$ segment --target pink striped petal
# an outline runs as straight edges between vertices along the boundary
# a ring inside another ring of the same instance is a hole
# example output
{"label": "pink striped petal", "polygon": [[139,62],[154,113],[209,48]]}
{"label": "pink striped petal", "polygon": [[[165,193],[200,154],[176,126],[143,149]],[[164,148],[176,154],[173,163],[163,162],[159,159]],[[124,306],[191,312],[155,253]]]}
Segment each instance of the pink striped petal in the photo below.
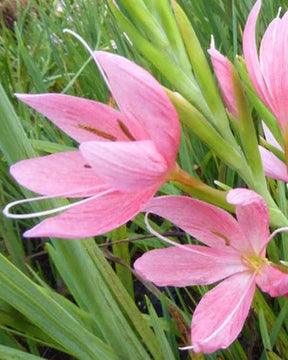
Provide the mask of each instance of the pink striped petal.
{"label": "pink striped petal", "polygon": [[178,149],[180,138],[180,129],[178,116],[168,97],[158,82],[145,70],[134,63],[124,58],[111,53],[98,51],[94,52],[95,60],[101,67],[108,81],[110,89],[121,111],[126,117],[126,125],[136,140],[152,139],[160,152],[166,159],[167,162],[171,167],[174,163]]}
{"label": "pink striped petal", "polygon": [[59,153],[32,159],[21,161],[11,166],[10,171],[11,174],[19,184],[36,193],[44,195],[51,195],[67,197],[78,197],[91,196],[101,191],[108,190],[109,186],[99,178],[79,152],[69,152]]}
{"label": "pink striped petal", "polygon": [[150,200],[157,189],[146,191],[142,191],[126,194],[117,192],[97,198],[83,204],[74,207],[55,217],[46,219],[31,229],[24,233],[24,237],[54,237],[72,239],[94,236],[103,234],[112,230],[122,225],[131,219],[140,212],[145,203]]}
{"label": "pink striped petal", "polygon": [[192,342],[195,352],[212,353],[220,349],[227,349],[237,337],[241,331],[248,314],[253,298],[255,290],[255,283],[254,276],[248,272],[244,272],[235,275],[225,280],[220,284],[204,295],[196,309],[193,316],[191,334]]}
{"label": "pink striped petal", "polygon": [[274,100],[269,103],[272,107],[270,107],[274,114],[278,114],[278,107],[275,101],[275,96],[274,91],[275,87],[276,75],[279,69],[278,70],[276,66],[277,60],[275,57],[276,46],[275,48],[276,43],[275,41],[277,37],[277,29],[280,22],[280,18],[276,18],[271,22],[266,31],[262,39],[260,49],[260,55],[259,53],[260,61],[260,68],[267,88],[271,97]]}
{"label": "pink striped petal", "polygon": [[270,109],[274,109],[262,75],[259,61],[258,57],[256,39],[256,26],[257,20],[261,7],[261,0],[257,0],[250,13],[244,30],[243,39],[243,51],[245,60],[250,78],[257,92],[260,97],[266,104]]}
{"label": "pink striped petal", "polygon": [[236,99],[234,94],[233,87],[231,69],[232,64],[230,62],[227,57],[223,56],[220,52],[216,50],[213,44],[212,45],[208,52],[210,54],[213,67],[215,73],[221,90],[222,96],[227,107],[230,113],[237,119],[238,117],[238,112],[236,104]]}
{"label": "pink striped petal", "polygon": [[236,213],[238,222],[243,232],[253,248],[255,253],[260,255],[265,247],[267,243],[269,236],[269,211],[267,206],[263,198],[252,190],[242,189],[235,189],[229,191],[227,197],[227,201],[232,204],[236,206]]}
{"label": "pink striped petal", "polygon": [[258,286],[260,287],[262,291],[266,292],[273,297],[285,295],[288,296],[288,275],[287,268],[285,269],[286,273],[281,271],[272,265],[264,265],[261,270],[261,274],[257,276],[256,281]]}
{"label": "pink striped petal", "polygon": [[158,286],[178,286],[180,287],[194,285],[204,285],[213,283],[229,276],[235,273],[243,271],[246,269],[242,263],[240,255],[236,253],[232,253],[225,250],[214,249],[202,246],[192,245],[185,246],[186,250],[176,247],[171,247],[163,249],[158,249],[147,252],[133,263],[135,270],[145,279],[153,282]]}
{"label": "pink striped petal", "polygon": [[279,29],[277,33],[276,44],[276,51],[275,62],[279,66],[275,69],[276,71],[276,80],[274,84],[275,101],[277,101],[278,105],[279,113],[278,120],[282,128],[285,132],[287,137],[288,129],[288,124],[287,120],[288,116],[288,101],[287,97],[288,89],[288,76],[287,72],[288,50],[288,44],[287,46],[288,38],[288,12],[286,12],[282,19],[281,18]]}
{"label": "pink striped petal", "polygon": [[112,108],[104,104],[82,98],[60,94],[41,94],[37,95],[19,94],[15,94],[20,100],[45,116],[66,133],[80,143],[86,141],[117,141],[115,140],[125,141],[129,140],[121,128],[122,118],[121,114]]}
{"label": "pink striped petal", "polygon": [[167,170],[167,165],[164,159],[157,150],[152,141],[145,141],[121,142],[110,143],[104,142],[90,142],[81,144],[80,149],[83,155],[98,174],[112,186],[122,191],[130,191],[139,190],[156,185],[160,186],[165,181],[165,177]]}
{"label": "pink striped petal", "polygon": [[270,130],[263,121],[262,123],[263,130],[264,132],[265,138],[269,144],[270,144],[279,150],[283,152],[283,150],[280,145],[275,138]]}
{"label": "pink striped petal", "polygon": [[167,219],[202,242],[216,249],[236,249],[236,251],[250,251],[251,247],[249,241],[247,241],[235,219],[228,213],[217,207],[198,200],[182,196],[164,196],[155,198],[145,207],[145,211],[156,214]]}
{"label": "pink striped petal", "polygon": [[287,168],[284,162],[283,162],[270,151],[261,146],[259,146],[260,153],[265,173],[265,175],[273,179],[279,180],[281,181],[288,182],[288,175]]}

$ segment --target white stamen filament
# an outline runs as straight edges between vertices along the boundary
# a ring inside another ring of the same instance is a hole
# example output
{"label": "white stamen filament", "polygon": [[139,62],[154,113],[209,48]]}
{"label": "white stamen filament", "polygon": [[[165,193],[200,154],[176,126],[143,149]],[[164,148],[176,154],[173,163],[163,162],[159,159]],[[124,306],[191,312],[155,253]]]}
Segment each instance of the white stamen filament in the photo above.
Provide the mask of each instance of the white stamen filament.
{"label": "white stamen filament", "polygon": [[220,326],[210,335],[206,338],[198,342],[197,344],[185,347],[180,347],[179,350],[189,350],[193,349],[198,345],[204,344],[208,342],[218,335],[221,330],[229,323],[242,304],[253,282],[255,282],[256,273],[254,273],[250,280],[248,285],[246,289],[242,295],[239,301],[233,310],[230,314]]}
{"label": "white stamen filament", "polygon": [[160,234],[155,230],[153,229],[149,223],[149,221],[148,217],[150,214],[149,212],[145,214],[145,216],[144,221],[150,233],[161,240],[169,244],[177,247],[182,249],[183,250],[191,252],[199,255],[209,257],[214,258],[216,257],[209,254],[203,253],[194,249],[189,248],[187,245],[182,245],[167,238]]}
{"label": "white stamen filament", "polygon": [[264,253],[263,252],[266,248],[267,244],[271,241],[273,237],[277,235],[279,233],[286,231],[288,231],[288,227],[284,227],[282,228],[276,229],[268,238],[264,245],[262,247],[259,253],[260,254]]}
{"label": "white stamen filament", "polygon": [[288,231],[288,227],[285,227],[277,229],[273,232],[272,233],[269,237],[267,241],[267,243],[275,236],[279,233],[283,232]]}
{"label": "white stamen filament", "polygon": [[281,14],[282,8],[283,7],[279,7],[278,12],[276,17],[279,18]]}
{"label": "white stamen filament", "polygon": [[12,214],[9,212],[12,207],[25,203],[37,201],[42,200],[49,199],[57,197],[57,195],[53,195],[36,197],[32,198],[15,201],[9,204],[4,208],[3,213],[6,217],[14,219],[26,219],[47,215],[49,215],[66,210],[85,203],[113,192],[116,191],[113,189],[109,189],[107,190],[90,197],[71,204],[66,205],[56,208],[49,210],[38,212],[27,214]]}
{"label": "white stamen filament", "polygon": [[215,42],[214,35],[211,35],[211,37],[210,48],[215,49]]}
{"label": "white stamen filament", "polygon": [[68,33],[75,37],[75,38],[81,42],[81,43],[87,50],[96,63],[101,74],[107,86],[111,93],[112,93],[108,80],[105,73],[97,59],[94,55],[93,51],[89,46],[87,43],[80,35],[69,29],[65,28],[63,31],[63,33]]}
{"label": "white stamen filament", "polygon": [[69,29],[65,28],[63,31],[63,33],[68,33],[70,34],[80,41],[81,43],[87,50],[93,59],[93,52],[92,50],[87,43],[80,35]]}

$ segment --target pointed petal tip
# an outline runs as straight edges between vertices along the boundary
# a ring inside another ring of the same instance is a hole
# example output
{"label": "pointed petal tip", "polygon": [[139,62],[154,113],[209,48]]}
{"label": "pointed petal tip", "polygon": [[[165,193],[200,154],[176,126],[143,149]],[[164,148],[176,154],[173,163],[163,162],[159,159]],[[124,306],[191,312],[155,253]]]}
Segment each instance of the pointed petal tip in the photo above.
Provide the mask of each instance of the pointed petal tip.
{"label": "pointed petal tip", "polygon": [[39,232],[38,233],[37,229],[39,225],[39,224],[30,229],[26,231],[22,234],[23,238],[33,238],[42,237],[41,231]]}
{"label": "pointed petal tip", "polygon": [[252,8],[253,9],[257,12],[261,10],[260,9],[262,6],[262,0],[257,0],[254,4]]}
{"label": "pointed petal tip", "polygon": [[23,93],[14,93],[13,95],[19,100],[24,101],[22,100],[28,97],[32,95],[29,94]]}
{"label": "pointed petal tip", "polygon": [[260,201],[261,202],[265,200],[258,194],[252,190],[242,188],[238,188],[236,189],[229,190],[226,198],[228,203],[235,205],[243,205],[243,206],[252,204],[256,201]]}

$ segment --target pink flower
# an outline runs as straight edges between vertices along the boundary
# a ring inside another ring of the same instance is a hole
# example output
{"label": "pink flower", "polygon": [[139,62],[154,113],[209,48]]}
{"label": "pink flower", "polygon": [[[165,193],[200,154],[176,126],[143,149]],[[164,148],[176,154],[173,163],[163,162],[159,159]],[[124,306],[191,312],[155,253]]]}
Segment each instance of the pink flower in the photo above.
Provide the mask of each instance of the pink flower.
{"label": "pink flower", "polygon": [[119,111],[98,102],[61,94],[17,95],[19,99],[44,115],[70,136],[80,143],[80,151],[64,152],[19,162],[11,167],[11,174],[21,185],[44,196],[41,198],[65,197],[74,198],[85,197],[81,201],[49,211],[25,215],[8,214],[11,206],[40,198],[18,201],[11,204],[4,210],[5,214],[15,218],[24,218],[43,215],[65,210],[61,215],[46,219],[24,234],[27,237],[47,236],[65,238],[74,238],[92,236],[107,232],[119,226],[134,217],[153,196],[159,187],[166,181],[174,167],[180,139],[180,128],[177,113],[161,86],[148,72],[125,58],[110,53],[98,51],[93,53],[94,59],[98,64],[118,105]]}
{"label": "pink flower", "polygon": [[[280,271],[282,265],[273,265],[265,256],[267,244],[275,233],[269,236],[269,214],[267,206],[262,197],[250,190],[242,189],[230,190],[227,197],[228,202],[236,206],[237,221],[228,213],[212,205],[188,197],[168,196],[154,198],[146,207],[146,220],[149,213],[154,213],[167,219],[206,245],[180,245],[169,240],[154,231],[147,222],[150,231],[161,239],[175,245],[168,248],[152,250],[146,253],[135,262],[135,269],[143,277],[159,286],[176,286],[205,285],[224,280],[206,293],[196,308],[192,319],[191,332],[192,345],[183,349],[192,349],[196,352],[212,353],[221,348],[227,348],[238,336],[248,315],[255,291],[256,285],[273,296],[285,295],[288,291],[288,274]],[[278,232],[287,228],[276,230]]]}
{"label": "pink flower", "polygon": [[270,23],[262,39],[260,47],[259,58],[258,58],[256,41],[255,36],[257,19],[261,6],[261,0],[257,0],[250,13],[244,30],[243,47],[243,51],[249,75],[256,90],[261,99],[266,104],[276,117],[283,134],[286,145],[288,147],[288,82],[287,61],[288,51],[287,47],[288,37],[288,12],[281,18],[278,16]]}
{"label": "pink flower", "polygon": [[[265,174],[267,176],[274,179],[286,182],[288,182],[288,175],[287,168],[286,164],[282,161],[272,152],[261,146],[259,148]],[[267,126],[263,122],[263,128],[266,140],[271,145],[276,149],[282,153],[284,158],[284,154],[283,150],[270,131]]]}
{"label": "pink flower", "polygon": [[212,38],[211,45],[208,51],[209,55],[210,55],[214,71],[216,75],[219,84],[223,99],[226,105],[229,112],[238,120],[238,112],[236,103],[236,99],[234,94],[232,78],[232,66],[233,66],[227,57],[223,56],[220,52],[215,49],[214,39]]}

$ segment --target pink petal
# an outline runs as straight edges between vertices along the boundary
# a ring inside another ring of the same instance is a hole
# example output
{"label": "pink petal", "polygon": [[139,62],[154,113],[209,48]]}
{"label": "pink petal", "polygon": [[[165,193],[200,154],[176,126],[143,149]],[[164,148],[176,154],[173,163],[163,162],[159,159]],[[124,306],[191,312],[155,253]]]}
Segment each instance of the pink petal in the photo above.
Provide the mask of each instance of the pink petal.
{"label": "pink petal", "polygon": [[145,279],[153,282],[158,286],[178,286],[180,287],[194,285],[204,285],[213,283],[238,272],[244,271],[246,269],[242,263],[240,255],[236,253],[232,253],[225,250],[214,249],[202,246],[188,245],[184,247],[191,250],[190,251],[175,247],[171,247],[163,249],[158,249],[147,252],[134,262],[134,269]]}
{"label": "pink petal", "polygon": [[268,143],[270,144],[279,150],[283,152],[283,150],[280,145],[275,138],[270,130],[263,121],[262,124],[262,125],[265,137]]}
{"label": "pink petal", "polygon": [[288,127],[287,119],[288,115],[288,102],[287,98],[288,86],[287,63],[288,58],[287,53],[288,49],[287,45],[288,37],[288,13],[286,12],[282,19],[276,19],[277,25],[275,37],[275,43],[273,49],[272,49],[274,57],[273,58],[273,68],[270,69],[271,89],[273,100],[276,106],[276,110],[275,114],[278,120],[283,132],[285,132],[287,137]]}
{"label": "pink petal", "polygon": [[288,182],[288,175],[287,168],[284,162],[283,162],[270,151],[261,146],[259,146],[259,148],[265,174],[267,176],[274,179],[286,182]]}
{"label": "pink petal", "polygon": [[258,57],[256,41],[256,26],[258,15],[260,11],[261,7],[261,0],[257,0],[250,13],[244,30],[243,39],[243,50],[244,56],[246,63],[248,72],[252,82],[257,92],[260,97],[266,104],[270,109],[273,109],[265,83],[261,72],[260,65]]}
{"label": "pink petal", "polygon": [[252,190],[242,189],[236,189],[228,191],[227,200],[231,204],[236,205],[236,213],[238,222],[243,232],[253,248],[255,253],[260,255],[265,249],[269,236],[269,211],[266,203],[263,198]]}
{"label": "pink petal", "polygon": [[126,117],[126,125],[136,140],[152,139],[160,152],[166,159],[167,162],[171,167],[174,163],[178,149],[180,138],[180,129],[178,116],[168,97],[158,82],[145,70],[134,63],[124,58],[111,53],[98,51],[94,52],[95,60],[101,67],[108,81],[112,93],[121,111]]}
{"label": "pink petal", "polygon": [[253,298],[255,290],[255,283],[254,276],[247,272],[235,275],[227,279],[204,295],[196,309],[193,316],[192,321],[191,337],[195,352],[212,353],[220,349],[228,348],[237,337],[241,331],[248,314]]}
{"label": "pink petal", "polygon": [[233,88],[231,69],[232,64],[230,62],[227,57],[223,56],[220,52],[216,50],[213,43],[211,47],[208,51],[211,57],[212,64],[219,84],[224,101],[228,109],[237,120],[238,116],[238,112],[236,104],[236,101],[234,93]]}
{"label": "pink petal", "polygon": [[146,206],[144,210],[158,215],[167,219],[202,242],[216,249],[235,249],[241,251],[251,251],[251,246],[244,236],[236,220],[228,213],[217,207],[198,200],[182,196],[163,196],[152,199]]}
{"label": "pink petal", "polygon": [[79,152],[69,152],[59,153],[32,159],[21,161],[11,166],[10,171],[11,175],[15,178],[18,183],[32,191],[44,195],[51,195],[67,197],[75,197],[90,196],[110,188],[103,180],[99,178]]}
{"label": "pink petal", "polygon": [[112,108],[104,104],[82,98],[60,94],[42,94],[38,95],[16,94],[19,99],[31,107],[45,116],[70,136],[80,143],[86,141],[117,141],[115,140],[125,141],[129,140],[121,128],[122,117],[120,113]]}
{"label": "pink petal", "polygon": [[148,191],[141,191],[128,194],[116,192],[99,198],[93,199],[87,203],[76,206],[55,217],[46,219],[24,234],[25,237],[53,237],[74,239],[99,235],[106,233],[120,226],[130,220],[140,212],[146,202],[150,200],[157,189],[153,189]]}
{"label": "pink petal", "polygon": [[279,114],[277,117],[283,131],[285,131],[287,136],[288,129],[288,124],[287,120],[288,116],[288,101],[287,97],[288,89],[288,75],[287,71],[288,51],[288,13],[287,11],[280,21],[280,25],[277,33],[276,44],[275,60],[275,65],[276,77],[274,87],[275,100],[278,104]]}
{"label": "pink petal", "polygon": [[98,174],[112,186],[123,191],[130,191],[139,190],[156,185],[159,187],[165,180],[165,176],[167,172],[167,165],[164,159],[155,147],[153,141],[145,141],[121,142],[110,143],[106,142],[90,142],[81,144],[80,149],[83,155]]}
{"label": "pink petal", "polygon": [[277,296],[288,295],[288,274],[286,269],[286,273],[281,271],[272,265],[264,265],[261,270],[261,274],[257,276],[256,280],[257,284],[261,289],[262,291],[267,292],[270,296],[275,297]]}
{"label": "pink petal", "polygon": [[279,69],[275,67],[277,60],[275,54],[276,49],[275,46],[275,41],[277,37],[277,29],[280,22],[280,18],[276,18],[271,22],[266,31],[262,39],[260,49],[260,65],[264,80],[267,88],[269,92],[270,96],[273,100],[268,104],[266,101],[267,105],[272,105],[272,108],[270,107],[274,114],[278,113],[277,107],[277,103],[275,101],[275,96],[274,92],[275,86],[276,76],[275,69],[277,73]]}

